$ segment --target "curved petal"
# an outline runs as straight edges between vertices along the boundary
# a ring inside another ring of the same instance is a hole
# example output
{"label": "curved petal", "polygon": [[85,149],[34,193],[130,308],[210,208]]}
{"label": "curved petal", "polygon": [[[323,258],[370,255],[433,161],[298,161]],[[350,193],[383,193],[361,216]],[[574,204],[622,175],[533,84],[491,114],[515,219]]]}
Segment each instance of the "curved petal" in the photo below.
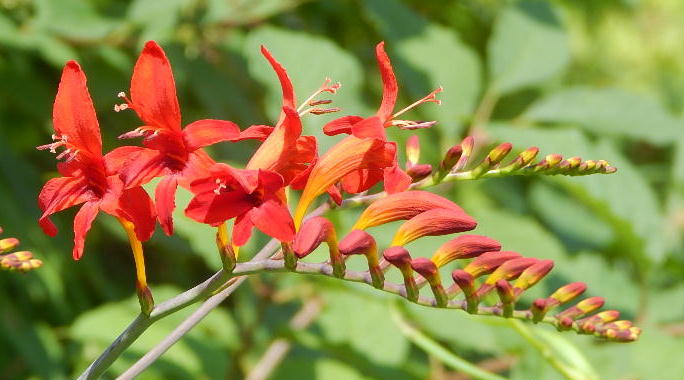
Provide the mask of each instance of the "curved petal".
{"label": "curved petal", "polygon": [[99,202],[86,202],[75,215],[74,222],[74,241],[73,256],[74,260],[78,260],[82,257],[86,235],[99,211]]}
{"label": "curved petal", "polygon": [[358,116],[351,115],[349,116],[344,116],[333,120],[324,125],[323,131],[326,135],[331,136],[340,134],[344,133],[347,134],[351,134],[352,126],[365,118]]}
{"label": "curved petal", "polygon": [[68,61],[64,68],[53,108],[53,120],[54,128],[58,135],[66,139],[67,145],[71,145],[81,152],[86,152],[94,157],[102,157],[102,146],[99,125],[91,98],[87,88],[86,77],[76,61]]}
{"label": "curved petal", "polygon": [[199,149],[189,154],[185,167],[179,177],[178,175],[178,181],[179,185],[187,189],[190,189],[190,184],[195,180],[209,175],[211,169],[216,163],[203,149]]}
{"label": "curved petal", "polygon": [[232,240],[234,245],[239,247],[244,245],[248,241],[251,236],[253,225],[250,216],[251,210],[246,213],[238,217],[235,222],[232,233]]}
{"label": "curved petal", "polygon": [[124,190],[119,199],[119,209],[122,217],[133,223],[136,235],[139,240],[143,242],[150,239],[154,232],[156,221],[156,216],[154,208],[154,203],[145,190],[141,187],[136,187],[130,189]]}
{"label": "curved petal", "polygon": [[133,159],[137,154],[146,149],[138,146],[122,146],[115,149],[109,152],[104,156],[104,160],[106,172],[107,175],[119,174],[126,163]]}
{"label": "curved petal", "polygon": [[241,131],[239,137],[236,139],[230,141],[240,141],[250,139],[254,139],[258,140],[263,141],[274,131],[274,127],[266,125],[252,125],[245,129],[246,130]]}
{"label": "curved petal", "polygon": [[240,192],[228,192],[217,194],[210,192],[204,192],[193,197],[185,210],[185,215],[194,220],[203,223],[213,225],[217,225],[246,212],[254,205],[245,198],[245,194]]}
{"label": "curved petal", "polygon": [[342,189],[346,192],[352,194],[357,194],[369,189],[383,179],[383,169],[361,169],[348,174],[341,180]]}
{"label": "curved petal", "polygon": [[384,41],[377,44],[376,49],[376,57],[382,78],[383,88],[382,102],[377,112],[377,116],[381,119],[383,123],[390,119],[396,103],[398,91],[398,85],[390,60],[384,49]]}
{"label": "curved petal", "polygon": [[[293,86],[285,68],[274,58],[266,47],[262,45],[261,50],[262,55],[267,59],[276,73],[280,82],[282,90],[282,107],[288,107],[296,110],[296,98]],[[285,115],[281,113],[280,119],[283,119]]]}
{"label": "curved petal", "polygon": [[131,82],[131,93],[133,108],[142,120],[147,124],[164,128],[177,133],[181,133],[181,117],[172,70],[169,62],[162,48],[155,41],[148,41],[145,46],[135,65]]}
{"label": "curved petal", "polygon": [[87,185],[84,179],[76,177],[60,177],[51,179],[44,185],[38,197],[39,207],[43,213],[39,219],[40,226],[47,235],[54,236],[57,232],[55,225],[49,220],[49,216],[55,213],[75,205],[85,202],[93,196],[88,191]]}
{"label": "curved petal", "polygon": [[163,178],[158,184],[155,190],[155,200],[158,219],[165,234],[170,236],[173,232],[173,220],[172,215],[175,208],[175,195],[177,187],[177,181],[175,177],[171,175]]}
{"label": "curved petal", "polygon": [[362,138],[376,138],[382,140],[387,140],[385,128],[381,119],[377,116],[373,116],[362,120],[354,124],[351,128],[351,132],[355,137]]}
{"label": "curved petal", "polygon": [[421,237],[428,236],[437,236],[450,234],[467,231],[474,229],[477,225],[476,221],[471,217],[465,213],[458,213],[453,210],[441,208],[426,211],[410,219],[401,226],[396,232],[391,245],[394,246],[402,246]]}
{"label": "curved petal", "polygon": [[162,175],[167,171],[164,162],[164,154],[158,150],[142,148],[140,151],[123,165],[120,170],[120,176],[126,188],[136,187],[147,183],[154,178]]}
{"label": "curved petal", "polygon": [[246,169],[262,169],[276,171],[284,166],[292,159],[291,155],[296,154],[296,141],[302,133],[302,125],[298,114],[293,108],[287,107],[283,107],[284,118],[282,122],[277,125],[273,131],[257,150],[246,165]]}
{"label": "curved petal", "polygon": [[240,128],[234,123],[229,121],[210,119],[202,119],[194,122],[184,127],[182,132],[184,141],[188,151],[194,151],[200,148],[224,141],[232,141],[240,137]]}
{"label": "curved petal", "polygon": [[392,167],[384,169],[384,186],[385,190],[388,194],[392,194],[402,192],[407,190],[411,184],[412,180],[411,176],[397,166],[395,161],[395,165]]}
{"label": "curved petal", "polygon": [[276,201],[267,201],[262,204],[250,212],[250,218],[253,224],[261,231],[266,234],[283,242],[290,242],[294,240],[295,232],[293,220],[287,206]]}

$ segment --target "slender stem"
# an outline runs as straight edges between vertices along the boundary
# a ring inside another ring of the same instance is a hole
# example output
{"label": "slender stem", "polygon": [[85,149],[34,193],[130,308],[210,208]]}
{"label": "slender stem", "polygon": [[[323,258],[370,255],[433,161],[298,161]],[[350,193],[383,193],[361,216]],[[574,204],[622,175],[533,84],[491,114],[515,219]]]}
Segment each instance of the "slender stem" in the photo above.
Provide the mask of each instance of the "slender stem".
{"label": "slender stem", "polygon": [[395,302],[391,309],[391,314],[392,318],[399,328],[402,333],[412,342],[422,349],[440,360],[446,365],[467,374],[475,379],[482,380],[506,380],[504,377],[488,372],[471,363],[445,348],[412,325],[402,314]]}
{"label": "slender stem", "polygon": [[513,329],[526,341],[539,352],[542,357],[555,369],[560,373],[568,380],[587,380],[586,376],[581,375],[578,371],[574,371],[554,355],[552,350],[541,341],[535,337],[530,329],[518,320],[513,319],[509,319],[509,322]]}
{"label": "slender stem", "polygon": [[121,380],[127,380],[132,379],[138,375],[148,367],[195,326],[210,312],[235,291],[246,278],[246,276],[231,279],[231,284],[220,292],[208,298],[201,306],[179,325],[159,343],[142,357],[132,366],[116,379]]}

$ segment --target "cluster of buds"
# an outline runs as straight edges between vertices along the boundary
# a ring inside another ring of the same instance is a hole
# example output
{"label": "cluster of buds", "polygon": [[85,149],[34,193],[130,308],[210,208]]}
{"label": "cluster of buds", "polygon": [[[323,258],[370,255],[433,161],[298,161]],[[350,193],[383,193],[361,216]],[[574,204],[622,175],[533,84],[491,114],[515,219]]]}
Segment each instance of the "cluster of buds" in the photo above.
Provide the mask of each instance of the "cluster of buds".
{"label": "cluster of buds", "polygon": [[[531,147],[524,150],[508,161],[504,162],[513,149],[513,144],[506,142],[501,144],[490,150],[479,163],[472,162],[475,155],[475,142],[473,136],[468,136],[460,143],[449,149],[443,158],[438,169],[434,172],[431,184],[453,179],[471,179],[501,177],[515,175],[556,175],[581,176],[595,174],[612,174],[618,170],[604,160],[588,160],[584,161],[579,157],[566,158],[558,154],[549,154],[540,160],[536,160],[539,153],[539,148]],[[418,139],[409,141],[413,151],[419,151]],[[407,158],[407,168],[422,166]],[[419,172],[423,173],[428,170],[421,168]],[[418,153],[412,153],[414,157],[418,157]],[[407,153],[409,148],[407,143]]]}
{"label": "cluster of buds", "polygon": [[[20,243],[18,239],[12,237],[0,239],[0,269],[12,271],[26,272],[38,268],[42,265],[42,261],[34,258],[32,252],[28,251],[23,251],[8,253],[16,248]],[[0,234],[4,231],[0,228]]]}
{"label": "cluster of buds", "polygon": [[[590,334],[610,340],[625,342],[636,340],[641,330],[628,321],[618,320],[619,312],[612,310],[595,313],[605,304],[602,297],[587,298],[555,314],[550,314],[551,310],[577,299],[586,289],[585,283],[576,282],[563,286],[548,297],[535,300],[529,308],[516,310],[516,305],[524,293],[550,273],[554,265],[552,260],[524,257],[517,252],[503,251],[500,242],[485,236],[461,234],[441,245],[429,259],[425,257],[412,257],[406,245],[422,237],[454,234],[474,230],[476,221],[454,203],[436,194],[418,190],[393,194],[376,201],[366,208],[347,235],[339,241],[332,223],[323,217],[307,219],[298,232],[294,244],[294,252],[299,259],[305,257],[325,241],[330,251],[330,263],[336,277],[345,278],[345,259],[352,255],[365,255],[369,270],[370,284],[379,289],[400,289],[396,293],[411,301],[434,307],[462,309],[472,314],[494,315],[510,318],[516,318],[551,324],[561,330],[572,330],[584,334]],[[367,229],[400,220],[406,221],[397,229],[389,246],[382,250]],[[440,270],[456,260],[469,260],[461,268],[451,271],[452,285],[443,282]],[[385,279],[385,273],[392,267],[397,267],[403,278],[403,284],[389,284]],[[429,285],[431,297],[420,297],[421,289]]]}

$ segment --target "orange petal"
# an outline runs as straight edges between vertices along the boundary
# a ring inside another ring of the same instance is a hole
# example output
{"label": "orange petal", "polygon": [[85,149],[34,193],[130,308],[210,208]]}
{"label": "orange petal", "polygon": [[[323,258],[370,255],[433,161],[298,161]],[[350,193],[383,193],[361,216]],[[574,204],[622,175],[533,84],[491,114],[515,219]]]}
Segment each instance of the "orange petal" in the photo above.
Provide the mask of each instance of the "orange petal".
{"label": "orange petal", "polygon": [[476,221],[464,212],[458,212],[451,209],[435,209],[424,212],[410,219],[399,228],[394,237],[391,246],[402,246],[412,241],[425,236],[435,236],[444,235],[466,231],[474,229],[477,225]]}

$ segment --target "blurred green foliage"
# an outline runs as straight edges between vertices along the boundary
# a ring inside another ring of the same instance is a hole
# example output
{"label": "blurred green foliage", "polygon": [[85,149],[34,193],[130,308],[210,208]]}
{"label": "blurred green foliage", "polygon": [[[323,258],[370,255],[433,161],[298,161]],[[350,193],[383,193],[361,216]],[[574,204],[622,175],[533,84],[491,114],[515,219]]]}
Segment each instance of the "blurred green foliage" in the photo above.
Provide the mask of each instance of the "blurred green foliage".
{"label": "blurred green foliage", "polygon": [[[553,276],[536,291],[550,290],[563,281],[586,280],[592,295],[606,296],[609,308],[617,308],[645,328],[641,340],[631,344],[606,344],[587,337],[535,328],[536,333],[568,364],[610,379],[682,379],[684,369],[684,255],[682,235],[684,227],[684,77],[684,3],[678,0],[559,0],[555,1],[287,0],[0,0],[0,225],[46,263],[40,270],[24,275],[9,272],[0,274],[0,379],[71,379],[102,351],[135,315],[133,264],[124,237],[111,218],[101,215],[89,236],[83,260],[71,260],[71,210],[56,218],[61,233],[51,240],[38,229],[36,197],[42,183],[56,172],[53,157],[33,148],[50,140],[51,106],[62,64],[77,58],[86,71],[107,148],[117,147],[116,136],[139,125],[133,114],[112,112],[118,91],[127,90],[132,67],[142,43],[153,38],[165,47],[174,67],[184,119],[224,118],[242,125],[267,124],[278,115],[279,87],[271,70],[258,52],[258,44],[265,44],[290,72],[300,98],[316,89],[327,75],[344,83],[334,102],[350,114],[366,114],[378,104],[380,83],[373,57],[374,44],[385,39],[400,80],[402,101],[408,103],[440,85],[444,87],[442,107],[425,106],[412,116],[416,119],[441,121],[433,130],[421,131],[424,162],[437,163],[440,153],[471,131],[483,142],[510,141],[519,149],[536,144],[543,152],[606,160],[620,169],[616,175],[579,178],[501,179],[462,183],[445,191],[479,221],[478,232],[499,239],[507,249],[557,261]],[[295,342],[292,350],[272,378],[407,379],[459,379],[403,337],[388,315],[387,298],[362,287],[288,275],[254,277],[140,378],[147,379],[215,379],[244,377],[274,339],[285,335]],[[412,322],[462,357],[497,370],[514,379],[556,379],[559,375],[503,321],[471,317],[460,312],[408,307]],[[148,271],[157,299],[164,299],[201,281],[220,267],[211,228],[188,222],[179,211],[176,237],[157,235],[147,245]],[[155,324],[114,366],[108,377],[122,371],[175,327],[189,310]],[[288,332],[287,323],[302,304],[312,297],[324,301],[324,310],[306,331]],[[255,145],[225,143],[213,148],[214,156],[240,166]],[[335,115],[305,118],[307,133],[321,137],[320,126]],[[414,243],[412,253],[427,256],[442,241],[436,238]],[[342,228],[350,227],[358,209],[331,215]],[[243,251],[249,256],[266,240],[260,235]],[[392,228],[377,229],[380,243],[391,239]],[[402,141],[409,135],[393,130],[393,136]],[[179,193],[180,211],[189,194]],[[335,139],[321,140],[324,149]]]}

